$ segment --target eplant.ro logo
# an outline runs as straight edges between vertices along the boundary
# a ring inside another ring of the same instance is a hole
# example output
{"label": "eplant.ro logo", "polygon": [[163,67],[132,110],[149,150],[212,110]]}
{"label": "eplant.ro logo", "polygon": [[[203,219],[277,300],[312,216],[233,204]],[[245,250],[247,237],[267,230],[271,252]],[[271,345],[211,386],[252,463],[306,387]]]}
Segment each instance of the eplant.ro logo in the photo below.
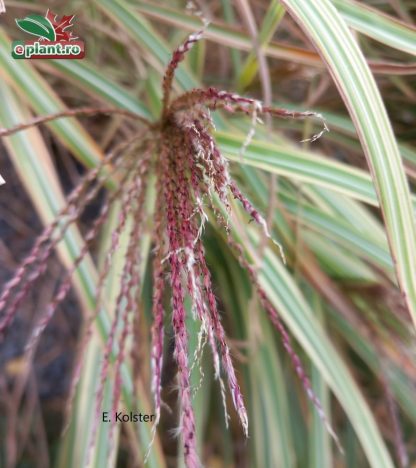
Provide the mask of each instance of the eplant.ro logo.
{"label": "eplant.ro logo", "polygon": [[39,39],[28,41],[14,41],[12,44],[12,57],[16,59],[82,59],[85,55],[85,47],[84,42],[79,40],[67,29],[73,26],[72,21],[75,15],[64,16],[60,19],[54,14],[48,10],[45,16],[36,14],[32,14],[23,19],[16,19],[17,26],[27,33],[37,37]]}

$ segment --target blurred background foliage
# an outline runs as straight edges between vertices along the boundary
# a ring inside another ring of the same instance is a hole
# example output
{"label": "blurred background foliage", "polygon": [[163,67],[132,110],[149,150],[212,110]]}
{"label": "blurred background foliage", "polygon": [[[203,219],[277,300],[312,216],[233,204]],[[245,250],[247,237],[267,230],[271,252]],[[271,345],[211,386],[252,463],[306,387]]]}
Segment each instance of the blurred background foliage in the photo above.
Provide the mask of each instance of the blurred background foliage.
{"label": "blurred background foliage", "polygon": [[[252,293],[249,279],[239,266],[222,233],[207,228],[204,240],[217,296],[249,413],[249,440],[245,440],[232,411],[229,431],[225,427],[220,391],[208,358],[202,362],[205,378],[194,399],[201,457],[206,466],[273,467],[367,467],[415,466],[416,384],[414,325],[416,314],[416,252],[413,187],[416,176],[416,61],[416,6],[413,0],[283,0],[209,0],[198,7],[211,22],[203,39],[191,52],[177,74],[176,91],[211,85],[293,109],[319,111],[331,130],[315,143],[299,143],[320,129],[314,121],[275,120],[256,127],[256,135],[241,160],[240,151],[251,125],[250,118],[216,114],[217,141],[232,165],[233,174],[249,198],[271,223],[274,237],[282,242],[288,262],[282,266],[277,248],[259,249],[258,233],[241,211],[236,230],[249,257],[260,264],[260,281],[288,327],[318,395],[340,439],[344,455],[335,446],[306,397],[281,344]],[[172,51],[189,32],[200,28],[201,19],[182,2],[148,2],[121,0],[73,1],[6,1],[7,12],[0,17],[0,126],[5,127],[61,109],[99,104],[123,107],[153,120],[161,108],[161,75]],[[64,268],[68,268],[82,246],[82,236],[101,205],[102,194],[59,244],[54,266],[31,297],[0,346],[1,377],[0,450],[2,466],[78,468],[87,464],[86,443],[94,418],[94,399],[103,340],[108,332],[123,256],[122,247],[112,268],[106,310],[98,317],[95,332],[85,355],[81,381],[71,411],[69,427],[61,437],[77,341],[83,321],[94,307],[94,290],[99,267],[117,215],[117,207],[93,249],[74,274],[73,292],[48,328],[31,370],[21,361],[24,343],[37,311],[49,299]],[[130,135],[134,129],[119,117],[99,116],[92,119],[64,119],[2,140],[0,170],[7,183],[0,188],[1,280],[6,281],[42,226],[51,221],[86,168],[95,166],[105,152]],[[83,61],[51,60],[13,61],[10,55],[10,41],[22,37],[13,20],[30,13],[44,14],[47,7],[59,15],[76,14],[75,34],[86,42],[87,56]],[[147,262],[143,266],[143,308],[137,323],[142,341],[133,345],[141,364],[136,370],[127,362],[123,372],[123,404],[127,411],[152,412],[149,359],[151,282]],[[119,425],[115,450],[109,459],[107,427],[102,423],[88,466],[141,466],[150,438],[150,425]],[[167,338],[164,397],[174,412],[165,411],[147,464],[152,467],[177,466],[181,447],[170,431],[176,427],[175,375]],[[196,347],[197,324],[189,320],[190,339]],[[146,235],[140,247],[144,258],[152,254]],[[195,367],[193,381],[196,387],[201,376]],[[108,379],[106,391],[111,394],[112,379]]]}

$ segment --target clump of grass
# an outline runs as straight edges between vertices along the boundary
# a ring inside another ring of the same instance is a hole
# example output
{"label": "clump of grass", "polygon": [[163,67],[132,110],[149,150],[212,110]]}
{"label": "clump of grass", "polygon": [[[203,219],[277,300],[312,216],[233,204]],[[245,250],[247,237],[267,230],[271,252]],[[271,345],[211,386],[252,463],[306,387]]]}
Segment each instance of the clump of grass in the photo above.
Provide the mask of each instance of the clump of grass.
{"label": "clump of grass", "polygon": [[[261,228],[266,238],[271,239],[266,221],[242,192],[231,176],[226,158],[221,153],[214,139],[211,112],[220,109],[227,112],[251,115],[254,121],[262,115],[297,118],[322,117],[314,112],[295,112],[263,105],[256,100],[213,88],[192,90],[172,99],[172,84],[177,67],[191,48],[202,36],[202,31],[191,35],[174,52],[163,77],[163,106],[160,119],[152,123],[129,112],[117,109],[75,109],[37,119],[8,130],[0,130],[0,136],[6,136],[23,129],[61,117],[102,113],[119,113],[137,120],[140,126],[133,138],[118,145],[97,168],[90,170],[69,196],[65,207],[53,223],[40,235],[30,253],[6,285],[0,298],[0,333],[5,331],[38,278],[45,272],[49,258],[71,224],[77,221],[87,205],[110,179],[116,180],[116,188],[110,192],[91,228],[86,234],[84,247],[59,287],[57,292],[37,322],[26,348],[29,359],[33,358],[39,338],[71,288],[71,278],[89,250],[90,245],[107,219],[110,207],[117,200],[122,200],[119,216],[97,285],[95,318],[102,306],[102,295],[114,254],[119,247],[120,237],[130,217],[132,224],[112,325],[105,347],[96,400],[96,417],[90,441],[91,448],[96,434],[103,398],[104,386],[110,367],[110,357],[117,338],[118,348],[114,369],[115,380],[112,411],[118,410],[121,392],[121,366],[125,358],[132,318],[138,311],[141,257],[138,245],[146,223],[145,208],[146,187],[150,172],[156,175],[157,199],[152,232],[152,241],[154,249],[153,272],[152,381],[156,419],[153,434],[160,420],[162,403],[161,397],[164,338],[164,292],[169,292],[171,300],[171,317],[174,334],[174,357],[177,364],[180,412],[179,432],[182,436],[186,466],[193,467],[200,465],[196,447],[195,420],[192,404],[191,372],[185,301],[187,295],[191,300],[193,317],[201,323],[196,356],[200,356],[203,343],[207,342],[211,349],[216,377],[219,381],[225,403],[225,379],[245,436],[249,433],[248,416],[232,360],[213,289],[211,274],[206,261],[203,239],[204,227],[210,211],[212,221],[225,230],[229,243],[233,247],[242,266],[247,270],[262,305],[278,332],[308,396],[331,435],[337,440],[298,356],[293,349],[289,336],[276,310],[259,284],[255,267],[248,262],[241,247],[234,239],[228,227],[228,218],[232,212],[231,197],[239,201],[246,212]],[[76,368],[72,394],[79,375],[80,363]],[[324,122],[323,130],[310,139],[317,140],[327,128]],[[110,444],[115,423],[113,418]]]}

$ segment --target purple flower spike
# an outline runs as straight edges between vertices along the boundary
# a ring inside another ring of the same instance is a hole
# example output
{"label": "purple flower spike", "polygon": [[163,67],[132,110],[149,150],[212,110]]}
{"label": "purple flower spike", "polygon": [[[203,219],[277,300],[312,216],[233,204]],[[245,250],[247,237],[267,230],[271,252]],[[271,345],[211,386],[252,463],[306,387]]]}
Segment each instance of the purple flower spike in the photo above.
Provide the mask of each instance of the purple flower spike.
{"label": "purple flower spike", "polygon": [[[167,66],[163,81],[163,107],[159,121],[152,123],[126,110],[85,108],[64,111],[50,116],[36,118],[31,122],[6,130],[0,128],[0,136],[7,136],[32,125],[38,125],[56,118],[118,113],[142,126],[132,138],[119,144],[96,168],[89,171],[67,199],[67,205],[52,224],[45,229],[0,296],[0,334],[9,326],[33,285],[46,268],[50,257],[70,226],[78,221],[85,208],[110,179],[115,185],[85,238],[85,243],[54,297],[38,321],[27,346],[28,354],[32,358],[41,334],[70,290],[72,276],[87,254],[108,214],[111,205],[117,200],[121,201],[118,223],[111,234],[111,242],[97,280],[95,309],[89,318],[79,354],[81,358],[91,332],[92,323],[103,308],[105,285],[123,232],[132,222],[110,331],[105,341],[101,371],[96,394],[96,417],[89,440],[88,458],[94,447],[105,387],[114,360],[112,414],[118,410],[122,393],[122,366],[128,354],[128,338],[132,333],[132,322],[139,323],[141,282],[140,267],[142,261],[140,247],[142,234],[146,231],[150,233],[153,249],[152,268],[153,290],[151,341],[152,390],[156,415],[145,457],[149,455],[162,415],[162,381],[164,346],[164,318],[169,318],[172,324],[174,352],[178,386],[179,429],[186,466],[192,468],[201,466],[197,450],[197,441],[192,398],[197,389],[191,387],[191,371],[200,361],[204,344],[208,343],[212,352],[215,376],[219,381],[227,421],[225,380],[244,435],[248,436],[248,416],[216,299],[210,271],[207,264],[203,240],[204,228],[209,219],[225,229],[227,238],[242,266],[247,270],[262,305],[279,334],[301,382],[327,429],[339,443],[312,388],[281,319],[258,282],[256,270],[244,257],[242,248],[232,237],[228,219],[234,206],[232,199],[238,200],[247,214],[258,224],[270,240],[271,236],[265,220],[232,179],[228,162],[221,153],[214,138],[211,112],[219,109],[251,115],[253,124],[241,151],[248,150],[258,116],[267,115],[289,118],[323,117],[313,112],[296,112],[264,106],[256,100],[213,88],[191,90],[171,100],[175,71],[190,49],[202,36],[202,31],[190,35],[175,51]],[[191,365],[187,324],[188,315],[199,322],[198,344]],[[152,219],[147,219],[147,184],[155,177],[156,199]],[[70,401],[81,372],[81,360],[76,366]],[[108,446],[112,449],[114,426],[112,422]],[[328,130],[324,122],[324,129],[310,139],[315,140]],[[190,302],[190,311],[184,306]]]}

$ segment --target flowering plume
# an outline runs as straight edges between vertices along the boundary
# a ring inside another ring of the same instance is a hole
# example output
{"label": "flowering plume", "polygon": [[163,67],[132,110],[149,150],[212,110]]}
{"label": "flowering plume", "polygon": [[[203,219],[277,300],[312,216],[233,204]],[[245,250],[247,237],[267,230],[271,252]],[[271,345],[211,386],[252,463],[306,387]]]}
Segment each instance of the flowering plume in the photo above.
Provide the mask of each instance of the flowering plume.
{"label": "flowering plume", "polygon": [[[70,225],[77,220],[85,208],[110,177],[117,182],[117,188],[109,193],[99,215],[85,237],[85,245],[32,334],[27,349],[31,357],[41,334],[70,289],[72,275],[88,251],[89,246],[106,219],[111,205],[116,200],[122,200],[118,222],[98,280],[95,316],[101,308],[103,290],[121,234],[126,228],[129,216],[132,224],[113,321],[105,347],[100,379],[97,391],[97,422],[102,403],[104,383],[110,369],[110,354],[117,339],[119,349],[114,367],[115,381],[113,399],[113,411],[117,410],[120,398],[121,378],[120,367],[124,359],[133,316],[139,313],[137,291],[141,289],[139,239],[146,223],[144,206],[146,185],[150,172],[155,175],[158,194],[152,228],[153,258],[153,322],[151,333],[152,388],[156,415],[155,431],[161,416],[162,400],[161,396],[165,314],[170,316],[174,335],[174,356],[177,366],[180,412],[179,428],[183,443],[185,460],[187,467],[196,467],[200,465],[196,447],[195,425],[190,378],[191,371],[185,300],[190,297],[192,316],[200,322],[199,350],[206,341],[211,349],[216,377],[220,382],[224,403],[227,386],[244,434],[248,436],[248,417],[215,297],[202,239],[208,210],[213,214],[212,220],[226,230],[229,242],[241,264],[248,272],[261,303],[278,332],[310,399],[331,434],[336,438],[316,397],[277,312],[260,286],[254,267],[248,262],[241,247],[232,237],[227,217],[232,211],[231,197],[237,200],[268,238],[270,234],[265,220],[232,180],[227,160],[221,153],[212,134],[213,127],[211,112],[218,109],[258,116],[264,115],[299,118],[322,117],[312,112],[296,112],[265,106],[259,101],[212,88],[191,90],[172,100],[172,84],[176,69],[194,43],[202,37],[202,31],[192,34],[173,54],[163,78],[163,107],[160,119],[154,124],[124,110],[86,108],[66,111],[32,121],[9,130],[0,130],[0,136],[6,136],[29,126],[65,116],[119,113],[137,120],[142,128],[131,140],[122,143],[94,169],[87,173],[83,180],[68,197],[67,204],[54,223],[47,227],[37,240],[31,252],[5,287],[0,299],[0,333],[4,332],[15,316],[20,305],[39,276],[45,271],[48,259]],[[170,308],[166,311],[164,300],[167,293],[170,297]],[[221,215],[217,203],[221,203],[227,216]],[[75,374],[74,384],[81,368],[78,364]],[[97,428],[95,424],[91,438],[92,445]],[[323,131],[311,138],[316,139],[327,129],[324,124]]]}

